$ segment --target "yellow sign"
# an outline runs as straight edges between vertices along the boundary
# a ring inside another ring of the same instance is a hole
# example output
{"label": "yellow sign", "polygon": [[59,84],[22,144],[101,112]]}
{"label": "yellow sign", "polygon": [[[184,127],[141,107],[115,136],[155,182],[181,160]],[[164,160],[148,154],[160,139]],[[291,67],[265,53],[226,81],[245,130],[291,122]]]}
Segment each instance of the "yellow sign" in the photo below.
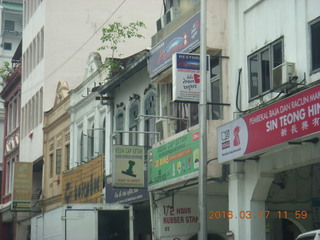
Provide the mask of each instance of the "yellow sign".
{"label": "yellow sign", "polygon": [[17,211],[30,211],[31,206],[32,192],[32,182],[33,164],[29,162],[15,162],[14,165],[14,170],[13,191],[12,210]]}
{"label": "yellow sign", "polygon": [[101,156],[93,160],[78,167],[68,171],[62,172],[62,204],[75,203],[101,203],[101,192],[103,188],[103,157]]}

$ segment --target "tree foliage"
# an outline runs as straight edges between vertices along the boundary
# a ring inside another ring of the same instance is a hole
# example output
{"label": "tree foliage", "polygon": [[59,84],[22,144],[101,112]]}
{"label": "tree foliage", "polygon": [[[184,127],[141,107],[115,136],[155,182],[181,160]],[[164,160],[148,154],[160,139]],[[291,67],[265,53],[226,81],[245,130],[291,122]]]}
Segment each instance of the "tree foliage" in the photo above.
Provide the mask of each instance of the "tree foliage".
{"label": "tree foliage", "polygon": [[107,58],[103,68],[107,68],[109,71],[109,75],[111,75],[118,70],[121,66],[121,61],[115,58],[122,56],[118,52],[118,47],[120,43],[124,43],[127,39],[134,38],[144,38],[144,36],[138,32],[142,28],[146,28],[145,24],[141,20],[136,22],[132,22],[127,25],[122,25],[121,23],[117,22],[108,25],[108,27],[102,29],[103,34],[101,38],[102,46],[97,49],[100,50],[111,50],[111,57]]}
{"label": "tree foliage", "polygon": [[[8,61],[4,61],[2,66],[0,66],[0,76],[2,79],[3,80],[9,77],[11,74],[13,70],[12,69],[9,62]],[[0,85],[3,85],[3,82],[0,82]]]}

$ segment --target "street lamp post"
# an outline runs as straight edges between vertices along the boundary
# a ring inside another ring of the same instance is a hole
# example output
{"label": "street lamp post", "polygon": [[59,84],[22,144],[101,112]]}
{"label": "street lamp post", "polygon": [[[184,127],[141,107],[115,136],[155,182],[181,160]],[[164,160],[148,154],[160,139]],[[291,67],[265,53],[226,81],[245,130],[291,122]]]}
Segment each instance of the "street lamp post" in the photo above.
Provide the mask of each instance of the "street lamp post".
{"label": "street lamp post", "polygon": [[201,0],[201,13],[200,44],[200,74],[201,78],[200,83],[201,83],[200,90],[199,118],[200,134],[200,160],[199,179],[198,177],[199,185],[198,199],[199,215],[199,225],[198,240],[207,240],[207,98],[206,81],[207,83],[206,74],[206,70],[207,66],[206,61],[206,6],[206,0]]}

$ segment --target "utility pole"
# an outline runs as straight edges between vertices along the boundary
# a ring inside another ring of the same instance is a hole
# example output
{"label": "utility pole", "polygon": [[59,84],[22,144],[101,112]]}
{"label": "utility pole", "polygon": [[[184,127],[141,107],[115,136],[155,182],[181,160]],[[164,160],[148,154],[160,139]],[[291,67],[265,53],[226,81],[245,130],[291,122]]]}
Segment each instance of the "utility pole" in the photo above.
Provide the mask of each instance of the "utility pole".
{"label": "utility pole", "polygon": [[207,46],[206,41],[206,0],[201,0],[201,13],[200,36],[200,94],[199,115],[200,137],[200,160],[199,177],[198,179],[199,183],[198,196],[199,218],[199,225],[198,240],[207,240],[207,92],[206,88],[207,84],[206,73],[207,66],[206,59],[207,52],[206,50]]}

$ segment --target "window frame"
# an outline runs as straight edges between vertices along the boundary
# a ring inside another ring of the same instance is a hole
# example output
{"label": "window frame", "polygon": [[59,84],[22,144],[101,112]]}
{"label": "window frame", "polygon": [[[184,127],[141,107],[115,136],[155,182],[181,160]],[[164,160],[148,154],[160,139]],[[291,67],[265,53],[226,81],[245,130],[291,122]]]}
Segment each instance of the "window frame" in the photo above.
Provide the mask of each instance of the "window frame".
{"label": "window frame", "polygon": [[[156,101],[156,92],[152,90],[146,94],[144,101],[144,114],[147,115],[156,115],[157,108]],[[144,131],[147,132],[156,132],[156,118],[154,117],[146,117],[144,120]],[[156,143],[157,135],[155,134],[145,134],[144,141],[144,145],[148,148],[152,146],[152,145]]]}
{"label": "window frame", "polygon": [[[281,43],[281,54],[282,59],[281,63],[276,66],[278,66],[284,63],[284,39],[285,38],[281,37],[253,53],[249,55],[248,54],[247,61],[248,75],[249,95],[249,101],[251,101],[259,98],[262,96],[267,94],[273,90],[273,79],[272,72],[275,67],[274,54],[274,47],[280,43]],[[269,59],[269,89],[264,90],[263,88],[262,73],[262,62],[261,57],[262,53],[266,52],[267,51],[268,51]],[[251,77],[252,73],[251,68],[251,61],[253,58],[257,58],[257,86],[257,94],[253,95],[252,82]]]}
{"label": "window frame", "polygon": [[[140,111],[140,101],[136,100],[135,100],[130,104],[129,113],[129,122],[128,120],[129,126],[129,130],[130,132],[133,131],[135,132],[139,130],[139,122],[136,120],[139,115]],[[139,134],[137,133],[130,133],[129,136],[129,145],[136,146],[137,146],[139,142],[139,137],[138,139]],[[132,112],[135,111],[137,112]]]}
{"label": "window frame", "polygon": [[[222,64],[221,53],[220,53],[216,56],[210,56],[210,84],[211,98],[211,102],[215,103],[216,102],[221,103],[222,101],[222,93],[223,95],[222,86]],[[210,106],[209,104],[209,110],[208,112],[210,116],[209,117],[210,120],[218,120],[223,119],[223,109],[221,105],[214,105]],[[218,88],[219,95],[218,99],[215,98],[216,94],[214,94],[214,84],[217,84]],[[216,75],[214,75],[213,66],[213,62],[216,61],[219,63],[216,65],[218,72]],[[218,113],[219,116],[215,117],[215,112],[219,112]]]}
{"label": "window frame", "polygon": [[3,45],[3,49],[7,51],[12,51],[12,43],[8,42],[4,42]]}
{"label": "window frame", "polygon": [[[125,119],[125,111],[122,109],[118,109],[116,113],[114,118],[115,122],[114,127],[116,132],[117,131],[124,131]],[[117,133],[115,137],[115,144],[118,145],[122,145],[123,143],[123,133]],[[121,126],[119,123],[118,118],[119,120],[119,115],[121,115],[122,113],[122,119]]]}
{"label": "window frame", "polygon": [[[319,67],[315,68],[313,66],[313,40],[312,31],[312,27],[318,24],[320,29],[320,17],[319,17],[313,20],[309,23],[309,27],[310,47],[310,73],[313,74],[320,71],[320,65],[319,63]],[[319,57],[318,61],[320,62],[320,54],[319,52],[318,59]],[[319,51],[320,53],[320,50]]]}
{"label": "window frame", "polygon": [[56,175],[60,175],[62,171],[61,172],[62,158],[62,149],[56,149],[56,156],[55,154],[56,159],[55,164],[56,162],[55,166],[56,165],[55,167],[56,171],[55,170]]}
{"label": "window frame", "polygon": [[7,31],[11,31],[11,32],[15,31],[15,21],[11,20],[5,20],[4,23],[4,30]]}

